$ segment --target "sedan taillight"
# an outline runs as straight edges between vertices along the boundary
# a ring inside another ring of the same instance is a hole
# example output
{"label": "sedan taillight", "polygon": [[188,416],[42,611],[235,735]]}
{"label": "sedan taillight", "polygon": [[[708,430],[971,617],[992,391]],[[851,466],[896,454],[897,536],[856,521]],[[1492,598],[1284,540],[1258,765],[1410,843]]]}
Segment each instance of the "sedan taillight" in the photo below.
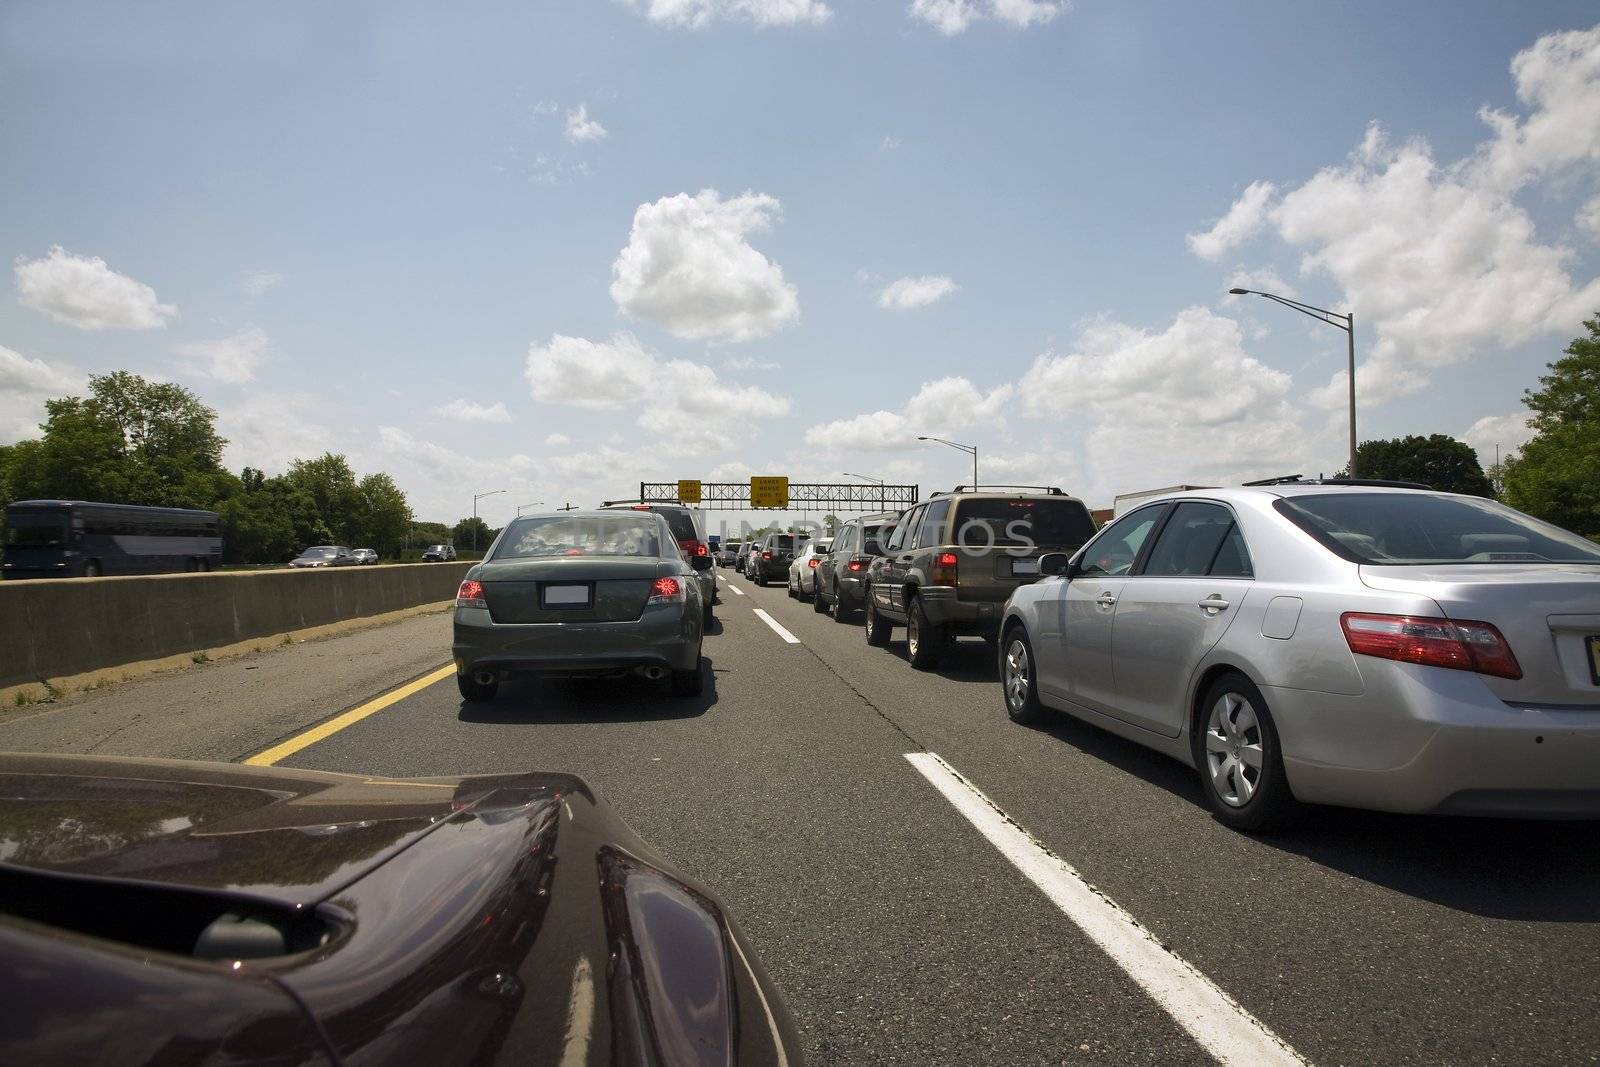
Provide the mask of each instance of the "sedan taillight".
{"label": "sedan taillight", "polygon": [[935,557],[931,575],[932,583],[938,585],[955,585],[958,581],[958,574],[957,570],[958,558],[954,552],[942,552]]}
{"label": "sedan taillight", "polygon": [[815,557],[808,560],[808,566],[811,568],[816,568],[819,564],[819,559]]}
{"label": "sedan taillight", "polygon": [[467,607],[486,608],[487,606],[482,586],[477,580],[467,579],[462,582],[459,587],[456,602],[456,607]]}
{"label": "sedan taillight", "polygon": [[1490,623],[1433,617],[1349,612],[1341,615],[1340,622],[1349,647],[1355,653],[1404,662],[1468,671],[1516,680],[1522,677],[1520,666],[1502,633]]}
{"label": "sedan taillight", "polygon": [[664,603],[685,600],[684,584],[674,577],[665,576],[655,579],[649,599],[649,603]]}
{"label": "sedan taillight", "polygon": [[762,551],[762,560],[770,560],[773,558],[773,554],[769,551]]}
{"label": "sedan taillight", "polygon": [[864,569],[865,565],[863,561],[859,560],[851,560],[847,565],[847,569],[852,572],[859,572]]}

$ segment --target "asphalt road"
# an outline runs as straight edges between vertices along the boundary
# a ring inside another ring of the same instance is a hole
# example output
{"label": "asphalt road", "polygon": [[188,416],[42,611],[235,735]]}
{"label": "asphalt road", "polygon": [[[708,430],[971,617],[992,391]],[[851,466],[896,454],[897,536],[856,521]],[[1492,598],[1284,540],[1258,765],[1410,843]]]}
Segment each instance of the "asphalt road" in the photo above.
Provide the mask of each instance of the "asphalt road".
{"label": "asphalt road", "polygon": [[[395,776],[547,768],[583,774],[641,833],[714,888],[737,915],[782,991],[815,1063],[1212,1062],[1217,1052],[1163,1009],[1138,974],[1115,961],[905,759],[907,753],[936,753],[1034,838],[1312,1063],[1600,1063],[1600,825],[1395,817],[1325,809],[1291,834],[1255,839],[1224,830],[1204,810],[1192,770],[1071,720],[1035,731],[1007,721],[987,646],[965,641],[938,672],[916,673],[904,662],[903,631],[887,651],[866,647],[861,631],[722,570],[726,592],[706,648],[716,679],[699,701],[674,701],[643,682],[507,683],[493,705],[466,707],[446,679],[288,757],[290,765]],[[0,748],[239,759],[446,662],[449,618],[442,614],[128,684],[0,721]],[[754,609],[761,608],[799,641],[789,644]]]}

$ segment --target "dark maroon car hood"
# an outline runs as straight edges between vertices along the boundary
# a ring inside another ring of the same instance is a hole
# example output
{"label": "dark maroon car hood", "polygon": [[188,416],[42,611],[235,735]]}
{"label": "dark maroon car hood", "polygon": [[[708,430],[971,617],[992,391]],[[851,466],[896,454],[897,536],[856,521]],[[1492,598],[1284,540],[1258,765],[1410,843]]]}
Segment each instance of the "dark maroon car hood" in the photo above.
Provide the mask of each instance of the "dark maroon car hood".
{"label": "dark maroon car hood", "polygon": [[176,884],[211,890],[230,890],[301,906],[321,901],[418,841],[451,815],[471,809],[503,785],[570,789],[575,780],[563,775],[390,780],[270,768],[230,767],[224,775],[193,762],[66,758],[38,755],[0,755],[0,863],[42,871]]}

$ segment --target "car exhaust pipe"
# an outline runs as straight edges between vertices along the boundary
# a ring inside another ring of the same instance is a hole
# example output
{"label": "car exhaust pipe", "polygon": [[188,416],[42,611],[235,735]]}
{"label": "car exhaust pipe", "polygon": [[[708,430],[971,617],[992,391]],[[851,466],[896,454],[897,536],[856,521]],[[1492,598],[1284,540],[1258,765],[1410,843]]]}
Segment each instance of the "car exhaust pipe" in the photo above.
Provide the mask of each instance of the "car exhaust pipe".
{"label": "car exhaust pipe", "polygon": [[481,686],[492,686],[498,683],[498,676],[496,672],[486,669],[480,669],[472,675],[473,681]]}
{"label": "car exhaust pipe", "polygon": [[665,668],[658,666],[649,666],[642,668],[642,673],[645,678],[651,681],[658,681],[665,677],[666,673]]}

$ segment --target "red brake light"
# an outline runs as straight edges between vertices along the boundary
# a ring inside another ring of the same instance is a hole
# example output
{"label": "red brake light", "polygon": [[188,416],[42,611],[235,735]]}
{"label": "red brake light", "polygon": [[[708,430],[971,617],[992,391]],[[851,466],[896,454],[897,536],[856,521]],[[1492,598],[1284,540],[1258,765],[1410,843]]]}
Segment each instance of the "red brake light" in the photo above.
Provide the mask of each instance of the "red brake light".
{"label": "red brake light", "polygon": [[462,582],[459,587],[456,602],[456,607],[472,607],[483,608],[487,607],[481,584],[477,580],[467,579]]}
{"label": "red brake light", "polygon": [[948,552],[940,554],[937,558],[936,565],[943,567],[955,567],[958,562],[958,557],[953,553]]}
{"label": "red brake light", "polygon": [[650,602],[661,602],[682,599],[684,593],[682,583],[675,577],[666,576],[655,579],[652,587]]}
{"label": "red brake light", "polygon": [[812,568],[816,568],[819,563],[819,558],[813,557],[808,560],[808,566]]}
{"label": "red brake light", "polygon": [[937,585],[955,585],[958,581],[957,565],[958,561],[956,554],[949,552],[942,552],[935,557],[931,573],[931,581]]}
{"label": "red brake light", "polygon": [[863,561],[858,560],[851,560],[847,565],[847,570],[854,572],[860,572],[864,567]]}
{"label": "red brake light", "polygon": [[649,511],[650,509],[649,505],[637,504],[635,505],[631,505],[631,510],[640,511]]}
{"label": "red brake light", "polygon": [[1404,662],[1468,671],[1518,680],[1523,676],[1518,662],[1500,631],[1490,623],[1431,617],[1360,613],[1341,614],[1340,622],[1349,647],[1355,653]]}
{"label": "red brake light", "polygon": [[769,551],[762,551],[762,560],[772,560],[772,553]]}
{"label": "red brake light", "polygon": [[702,556],[707,554],[707,549],[704,544],[694,539],[686,539],[679,541],[679,548],[686,553],[692,555],[698,555]]}

